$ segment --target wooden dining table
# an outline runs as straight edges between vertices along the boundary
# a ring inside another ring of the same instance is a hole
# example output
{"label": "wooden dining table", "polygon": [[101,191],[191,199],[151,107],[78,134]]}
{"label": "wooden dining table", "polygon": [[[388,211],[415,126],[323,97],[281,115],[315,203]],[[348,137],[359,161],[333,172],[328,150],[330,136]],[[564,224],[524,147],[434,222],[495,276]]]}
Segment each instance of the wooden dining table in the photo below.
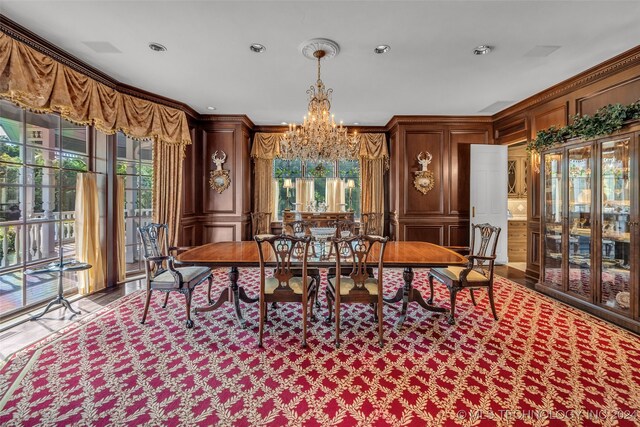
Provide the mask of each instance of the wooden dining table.
{"label": "wooden dining table", "polygon": [[[256,241],[236,241],[211,243],[189,249],[178,255],[177,260],[181,262],[196,265],[204,265],[212,268],[229,267],[229,284],[216,299],[209,299],[209,306],[195,308],[196,313],[214,311],[226,302],[233,302],[237,319],[242,328],[246,327],[246,322],[242,314],[240,302],[253,303],[258,302],[258,297],[249,297],[243,287],[238,285],[239,268],[259,267],[259,255]],[[384,268],[403,268],[403,277],[404,285],[399,288],[394,296],[383,299],[388,303],[396,303],[402,301],[402,306],[397,324],[400,328],[406,317],[408,304],[415,301],[423,308],[428,311],[444,313],[446,309],[428,304],[417,289],[413,288],[414,268],[428,268],[455,265],[459,266],[466,265],[468,261],[465,257],[447,248],[426,242],[393,241],[386,244],[383,260]],[[335,266],[335,258],[318,249],[308,257],[308,266],[324,268]],[[266,264],[275,263],[275,256],[270,248],[265,257]],[[378,259],[376,251],[380,248],[373,247],[370,259]]]}

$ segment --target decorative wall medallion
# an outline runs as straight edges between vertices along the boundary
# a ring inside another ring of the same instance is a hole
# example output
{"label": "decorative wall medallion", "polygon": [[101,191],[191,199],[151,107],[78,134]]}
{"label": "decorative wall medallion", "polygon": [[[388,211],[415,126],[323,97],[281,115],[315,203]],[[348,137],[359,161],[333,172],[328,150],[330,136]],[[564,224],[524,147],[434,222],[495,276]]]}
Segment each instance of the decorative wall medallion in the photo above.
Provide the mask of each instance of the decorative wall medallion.
{"label": "decorative wall medallion", "polygon": [[414,185],[417,190],[424,194],[433,189],[435,182],[435,178],[433,172],[427,170],[428,164],[431,163],[432,155],[428,152],[420,152],[417,158],[422,170],[415,172]]}
{"label": "decorative wall medallion", "polygon": [[209,183],[211,188],[215,190],[219,193],[221,193],[229,187],[230,183],[229,171],[221,168],[226,159],[226,153],[221,150],[222,156],[221,158],[216,157],[218,152],[217,149],[212,156],[212,162],[216,165],[216,169],[210,172],[210,176]]}

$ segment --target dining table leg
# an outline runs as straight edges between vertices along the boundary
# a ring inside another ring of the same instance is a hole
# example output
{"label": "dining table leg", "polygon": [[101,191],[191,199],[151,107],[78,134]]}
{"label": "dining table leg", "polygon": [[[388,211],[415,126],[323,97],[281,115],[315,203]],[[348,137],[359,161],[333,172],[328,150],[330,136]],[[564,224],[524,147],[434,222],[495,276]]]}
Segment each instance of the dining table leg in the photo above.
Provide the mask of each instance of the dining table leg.
{"label": "dining table leg", "polygon": [[408,304],[413,301],[417,302],[420,306],[429,311],[443,313],[449,311],[443,308],[427,304],[418,290],[412,287],[412,283],[414,278],[414,273],[412,267],[405,267],[403,273],[404,286],[399,288],[394,297],[388,298],[384,298],[384,301],[388,303],[393,303],[402,301],[402,308],[396,326],[398,329],[402,326],[406,318]]}
{"label": "dining table leg", "polygon": [[237,267],[231,267],[228,274],[229,282],[229,286],[225,288],[217,298],[216,302],[206,307],[195,307],[195,314],[213,311],[220,307],[223,303],[228,301],[233,303],[236,317],[242,329],[246,328],[246,320],[244,319],[240,305],[240,301],[251,303],[257,302],[259,298],[252,298],[247,295],[243,287],[239,286],[238,287],[239,271]]}

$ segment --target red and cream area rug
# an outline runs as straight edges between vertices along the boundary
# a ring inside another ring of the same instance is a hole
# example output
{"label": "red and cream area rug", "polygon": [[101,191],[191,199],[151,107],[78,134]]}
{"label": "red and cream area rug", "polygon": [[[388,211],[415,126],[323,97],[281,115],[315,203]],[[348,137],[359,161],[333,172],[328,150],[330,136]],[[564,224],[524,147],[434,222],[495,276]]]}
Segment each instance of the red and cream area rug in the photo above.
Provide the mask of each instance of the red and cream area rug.
{"label": "red and cream area rug", "polygon": [[[376,343],[376,329],[369,306],[347,306],[342,314],[343,344],[337,351],[333,344],[333,328],[318,320],[310,328],[307,349],[300,348],[300,305],[282,303],[270,316],[262,349],[257,347],[257,304],[242,304],[250,327],[239,329],[230,303],[216,311],[197,315],[194,329],[185,330],[182,295],[172,294],[167,310],[160,307],[162,294],[154,296],[146,325],[139,325],[145,296],[141,291],[123,298],[68,329],[15,354],[0,369],[0,425],[349,425],[419,425],[638,425],[640,421],[640,338],[540,295],[505,279],[497,278],[496,300],[500,321],[493,321],[485,292],[477,291],[478,307],[472,306],[468,292],[458,296],[457,325],[448,326],[445,315],[426,312],[412,302],[406,324],[399,331],[394,327],[398,311],[385,305],[385,346],[381,350]],[[391,295],[402,283],[401,271],[386,270],[386,294]],[[241,272],[241,282],[252,296],[257,292],[256,270]],[[416,271],[415,285],[427,295],[426,270]],[[446,288],[437,285],[436,303],[448,307]],[[216,270],[216,291],[227,285],[226,271]],[[195,305],[205,304],[205,286],[195,292]],[[321,316],[326,314],[324,295]]]}

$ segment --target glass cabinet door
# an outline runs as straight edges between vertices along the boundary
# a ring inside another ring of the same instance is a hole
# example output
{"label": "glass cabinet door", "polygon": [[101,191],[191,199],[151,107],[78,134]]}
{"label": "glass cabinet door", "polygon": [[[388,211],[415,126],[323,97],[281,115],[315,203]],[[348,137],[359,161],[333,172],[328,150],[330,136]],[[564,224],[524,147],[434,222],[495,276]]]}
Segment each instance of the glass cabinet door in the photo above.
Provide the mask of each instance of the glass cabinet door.
{"label": "glass cabinet door", "polygon": [[630,224],[631,205],[630,170],[630,139],[604,142],[601,146],[601,227],[602,236],[600,301],[604,306],[630,315],[630,295],[631,253]]}
{"label": "glass cabinet door", "polygon": [[568,150],[568,223],[569,227],[568,242],[568,266],[569,270],[568,281],[568,287],[569,291],[584,299],[591,300],[592,294],[591,266],[593,261],[591,255],[592,228],[591,205],[592,183],[592,146],[584,146]]}
{"label": "glass cabinet door", "polygon": [[562,278],[563,218],[563,213],[562,209],[563,201],[563,188],[562,184],[563,166],[563,154],[560,152],[545,154],[543,159],[544,165],[544,237],[545,241],[543,258],[544,266],[544,281],[547,286],[562,289],[563,282]]}

